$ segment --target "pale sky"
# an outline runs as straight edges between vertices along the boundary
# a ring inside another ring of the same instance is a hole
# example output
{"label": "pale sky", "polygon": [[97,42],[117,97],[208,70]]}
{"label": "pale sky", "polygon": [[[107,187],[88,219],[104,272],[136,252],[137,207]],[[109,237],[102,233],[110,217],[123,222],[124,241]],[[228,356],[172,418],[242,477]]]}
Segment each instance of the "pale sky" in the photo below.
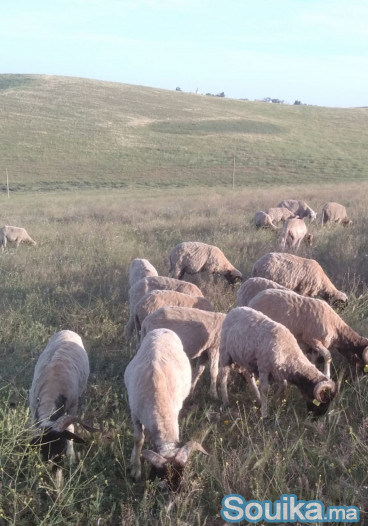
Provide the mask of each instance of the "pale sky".
{"label": "pale sky", "polygon": [[1,38],[0,73],[29,73],[81,77],[175,90],[179,86],[183,91],[216,94],[222,92],[229,98],[262,99],[266,97],[277,98],[289,103],[299,100],[304,103],[322,106],[351,107],[368,106],[368,0],[46,0],[2,0],[0,6],[0,32]]}

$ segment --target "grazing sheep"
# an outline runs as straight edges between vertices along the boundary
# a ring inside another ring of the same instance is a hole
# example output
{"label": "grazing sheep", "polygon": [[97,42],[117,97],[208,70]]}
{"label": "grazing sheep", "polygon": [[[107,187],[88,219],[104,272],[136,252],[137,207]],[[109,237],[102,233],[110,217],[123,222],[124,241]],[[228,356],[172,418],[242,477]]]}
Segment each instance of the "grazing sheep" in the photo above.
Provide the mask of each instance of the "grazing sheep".
{"label": "grazing sheep", "polygon": [[184,350],[190,359],[198,358],[196,370],[191,389],[192,394],[198,381],[204,370],[206,361],[209,360],[211,381],[210,389],[210,393],[213,398],[217,398],[217,390],[216,386],[218,373],[219,350],[221,327],[226,314],[205,311],[194,308],[180,307],[162,307],[146,317],[142,324],[141,331],[142,340],[148,332],[157,328],[165,328],[173,330],[180,338],[183,344]]}
{"label": "grazing sheep", "polygon": [[280,202],[276,207],[283,207],[288,209],[300,218],[308,217],[311,222],[316,219],[317,215],[316,212],[311,209],[304,201],[291,199],[287,199]]}
{"label": "grazing sheep", "polygon": [[335,202],[328,202],[323,206],[322,213],[322,226],[329,222],[332,222],[345,225],[351,225],[353,222],[349,218],[345,206]]}
{"label": "grazing sheep", "polygon": [[206,298],[202,297],[194,296],[176,291],[170,290],[153,290],[145,295],[136,305],[135,310],[135,325],[138,337],[139,336],[141,327],[143,321],[148,315],[162,307],[170,306],[187,307],[196,308],[202,310],[211,311],[215,310],[213,306]]}
{"label": "grazing sheep", "polygon": [[362,337],[346,324],[342,319],[326,302],[316,299],[301,296],[291,291],[283,290],[263,290],[249,302],[249,307],[260,311],[272,319],[286,326],[300,343],[315,351],[323,357],[325,364],[324,374],[329,378],[331,357],[329,349],[338,351],[353,365],[357,364],[362,370],[368,362],[368,338]]}
{"label": "grazing sheep", "polygon": [[347,298],[346,294],[336,289],[321,267],[318,262],[312,259],[303,258],[292,254],[271,252],[264,255],[255,262],[252,271],[252,277],[263,277],[276,282],[302,295],[314,297],[319,296],[330,303],[339,302],[347,303]]}
{"label": "grazing sheep", "polygon": [[10,226],[6,225],[0,229],[0,235],[2,252],[6,248],[7,242],[16,243],[16,247],[18,247],[20,243],[25,243],[33,245],[33,246],[37,244],[29,235],[25,229],[20,227]]}
{"label": "grazing sheep", "polygon": [[261,211],[257,211],[253,219],[254,223],[257,228],[263,228],[270,227],[275,230],[278,230],[278,227],[274,224],[272,219],[268,213]]}
{"label": "grazing sheep", "polygon": [[298,250],[303,239],[310,245],[312,244],[313,236],[308,233],[307,227],[303,219],[293,218],[286,221],[284,225],[283,231],[280,243],[280,247],[284,250],[294,248]]}
{"label": "grazing sheep", "polygon": [[130,317],[126,325],[124,334],[127,341],[130,342],[135,326],[135,308],[137,303],[144,295],[153,290],[174,290],[194,296],[204,296],[197,286],[188,282],[168,277],[160,276],[149,276],[140,280],[129,289],[129,297]]}
{"label": "grazing sheep", "polygon": [[78,402],[80,396],[86,386],[89,374],[89,361],[80,336],[71,330],[63,330],[53,335],[46,347],[39,357],[35,367],[33,379],[29,395],[29,400],[32,420],[40,434],[33,439],[31,444],[40,444],[42,456],[46,460],[58,458],[66,450],[69,457],[74,461],[74,452],[71,440],[82,444],[84,440],[75,434],[73,423],[78,423],[90,430],[77,416]]}
{"label": "grazing sheep", "polygon": [[141,279],[148,276],[158,276],[158,272],[150,262],[146,259],[135,258],[132,262],[130,266],[129,275],[129,286],[132,286]]}
{"label": "grazing sheep", "polygon": [[248,278],[240,287],[237,292],[237,300],[236,302],[237,306],[248,306],[250,300],[257,295],[260,291],[268,289],[279,289],[288,290],[287,288],[271,280],[265,278],[259,277],[252,278]]}
{"label": "grazing sheep", "polygon": [[[308,360],[299,347],[295,338],[285,326],[272,320],[260,312],[247,307],[238,307],[231,310],[227,315],[223,323],[220,348],[220,363],[221,371],[220,376],[222,399],[224,404],[228,404],[227,382],[231,364],[235,363],[247,372],[250,378],[251,386],[261,404],[261,411],[262,417],[267,417],[267,395],[270,377],[279,384],[279,391],[287,382],[297,386],[306,400],[308,411],[313,411],[316,416],[325,413],[336,392],[335,384],[324,375]],[[260,387],[260,395],[255,382],[255,375],[259,375]]]}
{"label": "grazing sheep", "polygon": [[287,208],[283,207],[272,207],[274,208],[269,208],[266,212],[272,220],[272,222],[276,224],[281,222],[285,222],[288,219],[295,217],[294,213]]}
{"label": "grazing sheep", "polygon": [[230,284],[234,284],[238,280],[242,281],[242,273],[234,267],[227,259],[223,253],[218,247],[199,242],[182,242],[177,245],[170,251],[169,256],[170,267],[169,276],[179,279],[183,279],[185,273],[190,274],[195,274],[204,271],[214,274],[220,274],[224,276]]}
{"label": "grazing sheep", "polygon": [[140,456],[144,441],[144,428],[149,431],[153,445],[155,451],[144,450],[141,455],[164,475],[163,471],[168,471],[169,465],[173,466],[177,476],[176,483],[188,459],[190,452],[197,449],[207,454],[200,444],[193,442],[188,442],[185,446],[179,447],[179,430],[178,417],[184,401],[190,393],[191,383],[191,366],[179,337],[173,331],[163,328],[152,331],[145,337],[140,348],[127,367],[124,374],[124,380],[128,393],[129,403],[134,430],[134,445],[131,456],[131,475],[138,480],[141,476],[141,465]]}

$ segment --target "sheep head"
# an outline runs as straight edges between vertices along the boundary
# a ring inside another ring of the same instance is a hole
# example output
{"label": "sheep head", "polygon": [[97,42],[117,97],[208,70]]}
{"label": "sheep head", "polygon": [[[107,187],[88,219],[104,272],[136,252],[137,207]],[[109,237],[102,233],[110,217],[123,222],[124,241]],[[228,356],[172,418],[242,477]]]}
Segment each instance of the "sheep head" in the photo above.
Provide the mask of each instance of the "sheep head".
{"label": "sheep head", "polygon": [[167,483],[171,491],[177,491],[179,488],[185,466],[192,452],[199,451],[206,455],[209,455],[202,446],[202,445],[195,441],[189,441],[183,446],[174,450],[173,455],[168,458],[164,457],[158,453],[151,450],[143,450],[142,453],[143,458],[144,458],[152,464],[153,470],[150,474],[153,479],[156,475]]}
{"label": "sheep head", "polygon": [[314,416],[320,416],[326,413],[329,407],[330,403],[336,395],[336,387],[335,383],[331,380],[323,380],[318,382],[314,388],[313,393],[314,398],[313,401],[307,401],[307,406],[308,412],[312,412]]}
{"label": "sheep head", "polygon": [[67,440],[73,440],[77,443],[83,444],[85,443],[84,439],[67,429],[68,426],[74,423],[78,423],[91,432],[96,430],[83,422],[77,416],[66,415],[55,421],[48,420],[44,422],[39,426],[40,432],[31,440],[30,445],[33,446],[40,446],[41,454],[44,461],[53,460],[56,462],[60,461],[62,454],[65,453],[67,446]]}
{"label": "sheep head", "polygon": [[329,303],[335,306],[336,305],[341,305],[339,304],[347,305],[348,301],[348,298],[346,294],[340,291],[336,291],[336,293],[330,296],[329,299]]}
{"label": "sheep head", "polygon": [[228,270],[228,271],[224,273],[224,277],[225,277],[229,284],[234,285],[237,281],[242,282],[243,280],[243,276],[241,272],[235,269],[231,270]]}

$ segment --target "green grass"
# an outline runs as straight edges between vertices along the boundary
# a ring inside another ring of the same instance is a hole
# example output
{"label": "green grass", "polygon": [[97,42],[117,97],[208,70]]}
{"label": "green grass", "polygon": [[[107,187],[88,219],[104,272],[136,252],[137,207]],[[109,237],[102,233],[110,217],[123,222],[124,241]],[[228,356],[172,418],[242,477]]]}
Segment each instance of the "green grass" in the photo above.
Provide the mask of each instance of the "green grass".
{"label": "green grass", "polygon": [[[243,381],[235,375],[229,388],[231,407],[227,413],[220,412],[220,404],[209,397],[209,375],[207,370],[199,384],[195,402],[185,407],[180,418],[181,440],[200,439],[211,456],[194,455],[185,473],[182,490],[172,504],[156,482],[148,482],[148,465],[144,466],[145,480],[136,484],[130,478],[128,465],[134,437],[122,375],[135,347],[124,343],[123,333],[128,317],[128,267],[134,257],[146,257],[163,276],[168,274],[167,252],[180,240],[198,240],[218,245],[234,265],[248,278],[254,261],[266,252],[278,249],[278,237],[272,232],[255,230],[251,223],[255,211],[274,205],[284,197],[299,197],[306,200],[319,214],[325,201],[335,200],[345,204],[354,222],[351,228],[334,226],[322,229],[318,222],[309,227],[315,238],[315,246],[302,248],[300,254],[317,259],[336,285],[349,295],[349,305],[340,315],[362,335],[368,335],[367,204],[368,182],[347,184],[312,184],[305,186],[229,189],[220,187],[130,189],[18,193],[0,196],[3,223],[24,226],[38,243],[36,247],[20,246],[0,254],[0,361],[0,525],[28,526],[83,525],[126,526],[148,524],[155,526],[223,525],[219,515],[223,495],[237,492],[247,499],[274,500],[284,493],[293,493],[304,499],[320,499],[327,505],[354,505],[359,507],[364,521],[367,517],[368,464],[366,443],[368,400],[367,377],[352,379],[343,358],[335,357],[333,374],[339,386],[339,393],[328,416],[313,422],[306,414],[305,405],[297,389],[289,388],[284,402],[277,406],[271,403],[270,417],[264,422]],[[27,395],[37,358],[51,335],[65,327],[78,332],[82,337],[90,357],[91,371],[87,390],[82,400],[80,415],[102,431],[91,435],[86,435],[87,447],[75,446],[80,459],[76,466],[63,465],[64,485],[59,488],[49,465],[42,463],[37,450],[27,451],[30,436]],[[193,278],[219,311],[226,312],[235,305],[236,291],[219,279],[214,282],[203,276]]]}
{"label": "green grass", "polygon": [[38,191],[79,188],[117,188],[138,187],[149,188],[205,186],[231,186],[234,172],[237,187],[316,183],[359,181],[368,178],[367,145],[367,108],[343,109],[308,106],[289,106],[236,100],[83,79],[32,75],[0,75],[0,98],[3,110],[0,134],[0,157],[2,161],[3,191],[6,183],[6,169],[12,191]]}

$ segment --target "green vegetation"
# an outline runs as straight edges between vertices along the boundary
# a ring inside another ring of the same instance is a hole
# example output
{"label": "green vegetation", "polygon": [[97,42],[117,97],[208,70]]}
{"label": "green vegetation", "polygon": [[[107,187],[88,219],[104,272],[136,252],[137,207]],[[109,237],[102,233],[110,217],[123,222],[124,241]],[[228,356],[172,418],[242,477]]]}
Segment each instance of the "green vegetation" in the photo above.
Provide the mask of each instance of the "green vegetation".
{"label": "green vegetation", "polygon": [[3,190],[8,170],[11,189],[15,191],[31,191],[79,188],[176,187],[207,186],[231,186],[233,173],[238,187],[275,185],[364,180],[368,177],[367,147],[367,108],[339,109],[297,105],[290,106],[236,100],[83,79],[29,75],[0,75],[0,97],[2,109],[2,125],[0,131],[0,156],[2,160]]}
{"label": "green vegetation", "polygon": [[[180,421],[182,439],[199,438],[210,454],[209,458],[195,453],[186,470],[182,490],[172,502],[155,481],[148,482],[148,468],[145,464],[145,480],[134,484],[129,477],[129,459],[134,439],[122,374],[136,346],[124,343],[123,332],[128,316],[127,291],[128,266],[134,257],[145,257],[165,276],[168,271],[167,254],[180,240],[198,240],[218,245],[234,265],[248,278],[254,261],[264,253],[278,248],[278,238],[271,231],[256,231],[251,223],[254,212],[274,205],[285,196],[304,198],[319,214],[325,201],[335,200],[345,204],[354,222],[350,228],[335,226],[322,229],[318,222],[309,227],[315,238],[315,246],[301,248],[301,255],[317,259],[337,286],[349,294],[349,304],[340,315],[361,334],[368,335],[367,206],[368,183],[280,187],[228,189],[221,187],[158,189],[152,180],[152,189],[93,190],[25,193],[21,192],[1,196],[2,223],[23,226],[38,243],[36,247],[23,246],[0,253],[0,314],[0,525],[26,526],[89,525],[216,526],[224,525],[219,515],[223,496],[232,492],[241,494],[247,499],[274,500],[284,493],[294,493],[305,499],[320,499],[327,505],[354,505],[360,507],[363,523],[367,513],[368,458],[366,445],[368,400],[367,377],[353,379],[343,358],[335,356],[333,374],[339,386],[339,394],[328,415],[314,422],[306,414],[305,405],[297,389],[290,386],[284,401],[279,406],[271,403],[270,417],[263,421],[242,379],[234,373],[229,388],[231,409],[220,413],[220,403],[210,399],[208,370],[200,381],[195,401],[184,408]],[[30,435],[27,395],[37,358],[52,333],[65,328],[73,329],[82,336],[90,357],[91,375],[79,414],[102,430],[94,435],[84,434],[88,446],[75,446],[80,459],[76,466],[63,465],[64,483],[59,488],[50,466],[42,462],[37,450],[27,451]],[[222,280],[203,276],[192,278],[220,311],[226,312],[235,305],[236,292]]]}

